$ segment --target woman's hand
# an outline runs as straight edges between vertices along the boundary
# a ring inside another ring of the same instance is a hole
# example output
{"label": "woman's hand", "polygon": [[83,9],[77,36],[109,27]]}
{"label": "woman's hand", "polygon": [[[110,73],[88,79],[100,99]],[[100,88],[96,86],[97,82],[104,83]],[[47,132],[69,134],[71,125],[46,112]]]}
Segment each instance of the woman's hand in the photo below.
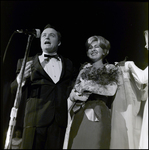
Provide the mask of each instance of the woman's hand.
{"label": "woman's hand", "polygon": [[71,101],[75,101],[78,100],[82,101],[86,101],[91,93],[89,92],[85,92],[82,94],[75,91],[75,89],[72,89],[71,94],[70,92],[70,97]]}
{"label": "woman's hand", "polygon": [[133,72],[133,67],[131,66],[134,66],[134,62],[132,61],[126,61],[125,64],[125,70],[126,72],[130,70],[131,71]]}
{"label": "woman's hand", "polygon": [[132,61],[129,61],[125,62],[125,71],[128,71],[129,70],[133,75],[134,76],[137,78],[141,78],[140,79],[143,77],[143,70],[142,70],[136,66],[134,62]]}

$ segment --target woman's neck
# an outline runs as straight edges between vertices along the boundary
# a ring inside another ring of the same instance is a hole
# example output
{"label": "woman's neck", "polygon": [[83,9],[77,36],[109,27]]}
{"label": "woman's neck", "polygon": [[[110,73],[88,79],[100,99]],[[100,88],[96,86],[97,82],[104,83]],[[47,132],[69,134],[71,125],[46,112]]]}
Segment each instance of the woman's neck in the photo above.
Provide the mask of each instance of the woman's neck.
{"label": "woman's neck", "polygon": [[103,62],[101,58],[100,60],[99,60],[95,62],[94,61],[92,65],[96,68],[104,67],[103,66]]}

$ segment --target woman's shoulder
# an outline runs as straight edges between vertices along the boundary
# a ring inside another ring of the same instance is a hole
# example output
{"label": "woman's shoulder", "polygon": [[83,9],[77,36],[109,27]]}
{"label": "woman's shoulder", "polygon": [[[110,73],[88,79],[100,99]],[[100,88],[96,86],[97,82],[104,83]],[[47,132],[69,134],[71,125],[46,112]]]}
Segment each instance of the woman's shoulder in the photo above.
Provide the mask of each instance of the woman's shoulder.
{"label": "woman's shoulder", "polygon": [[111,64],[108,63],[104,64],[103,70],[104,70],[108,73],[112,72],[110,73],[114,72],[117,72],[118,74],[119,70],[119,66],[118,66],[114,64]]}
{"label": "woman's shoulder", "polygon": [[107,69],[112,69],[117,68],[117,66],[113,64],[106,63],[105,66]]}
{"label": "woman's shoulder", "polygon": [[[109,72],[110,71],[120,70],[119,69],[119,67],[117,65],[113,64],[105,63],[103,68],[99,68],[100,70],[104,70]],[[87,70],[93,67],[91,63],[85,62],[85,63],[81,65],[80,70],[86,70],[87,68]]]}
{"label": "woman's shoulder", "polygon": [[80,70],[91,67],[92,66],[91,63],[87,62],[86,62],[82,64],[81,63]]}

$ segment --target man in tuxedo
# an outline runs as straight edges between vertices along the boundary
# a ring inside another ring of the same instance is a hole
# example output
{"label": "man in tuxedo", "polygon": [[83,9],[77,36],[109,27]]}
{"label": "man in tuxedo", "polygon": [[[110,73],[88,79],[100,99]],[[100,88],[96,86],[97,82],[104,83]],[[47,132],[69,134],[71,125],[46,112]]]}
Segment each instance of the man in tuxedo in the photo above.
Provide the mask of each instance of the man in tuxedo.
{"label": "man in tuxedo", "polygon": [[[75,81],[77,74],[71,61],[67,58],[65,58],[57,53],[59,47],[61,43],[61,34],[52,26],[49,23],[44,29],[41,35],[41,40],[40,38],[41,44],[42,54],[37,54],[33,57],[29,57],[26,65],[23,79],[22,84],[22,98],[20,106],[22,102],[25,103],[25,111],[23,127],[24,127],[23,132],[22,149],[62,149],[65,132],[66,127],[67,123],[67,99],[71,90],[72,85],[72,81]],[[18,84],[20,81],[22,59],[18,59],[17,70],[17,75],[16,79],[12,82],[11,87],[11,92],[15,95]]]}

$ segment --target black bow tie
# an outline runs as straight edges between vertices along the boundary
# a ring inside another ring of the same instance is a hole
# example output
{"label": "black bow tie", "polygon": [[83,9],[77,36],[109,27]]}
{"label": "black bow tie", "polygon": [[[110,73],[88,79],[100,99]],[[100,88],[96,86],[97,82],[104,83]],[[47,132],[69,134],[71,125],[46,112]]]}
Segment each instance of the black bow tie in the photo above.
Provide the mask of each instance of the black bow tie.
{"label": "black bow tie", "polygon": [[50,58],[48,59],[54,58],[60,61],[59,56],[57,55],[52,55],[44,54],[44,57]]}

